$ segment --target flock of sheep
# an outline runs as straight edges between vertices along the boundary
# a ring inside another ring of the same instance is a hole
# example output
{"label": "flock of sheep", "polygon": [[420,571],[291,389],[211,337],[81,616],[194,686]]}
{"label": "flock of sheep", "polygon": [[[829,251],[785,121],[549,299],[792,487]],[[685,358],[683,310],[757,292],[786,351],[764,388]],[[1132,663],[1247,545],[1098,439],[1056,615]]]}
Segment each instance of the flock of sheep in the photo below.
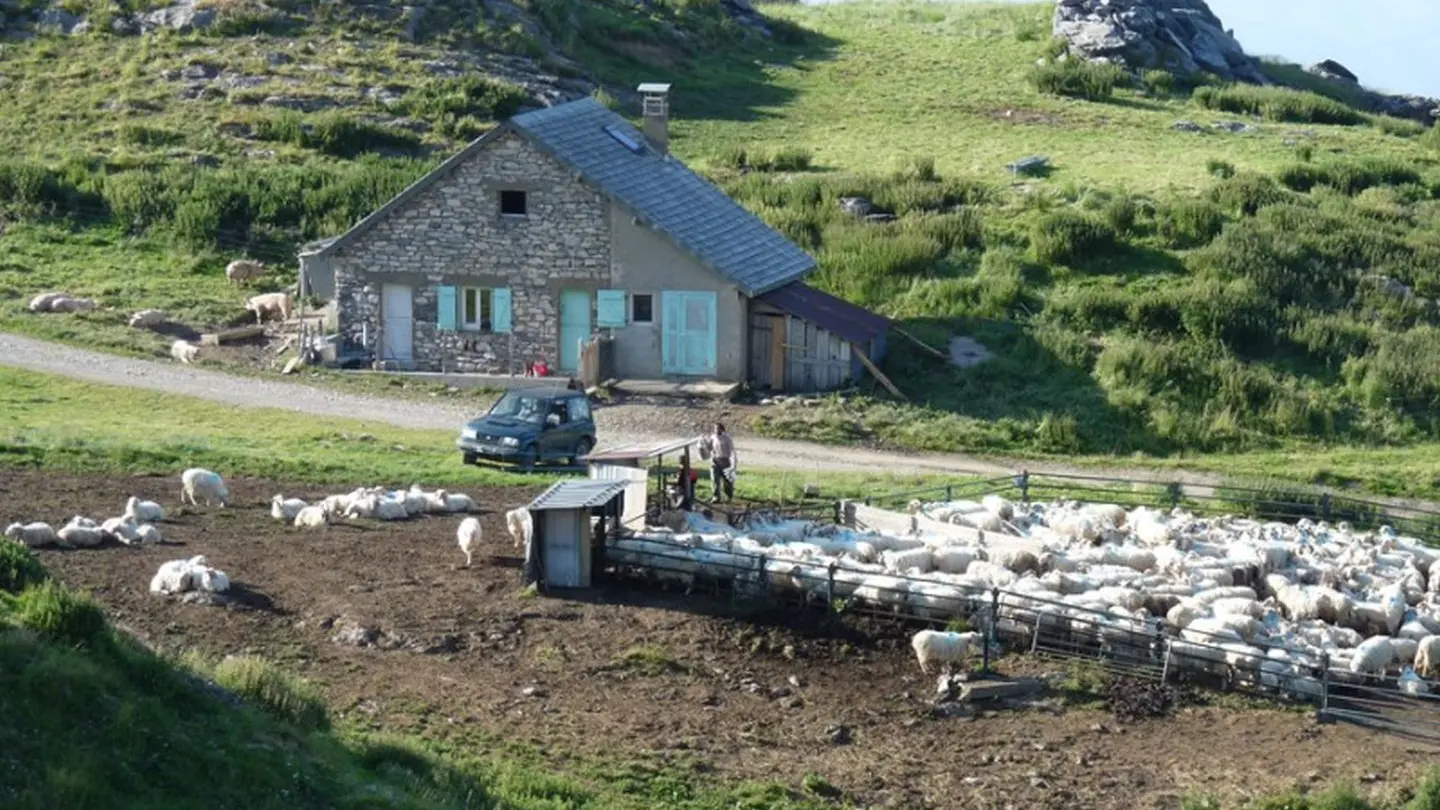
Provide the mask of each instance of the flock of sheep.
{"label": "flock of sheep", "polygon": [[[69,313],[94,311],[100,307],[94,299],[77,297],[63,292],[45,292],[32,298],[28,306],[29,311],[36,313]],[[287,291],[253,296],[246,300],[244,309],[256,315],[256,324],[262,324],[267,317],[277,317],[281,320],[288,320],[294,308],[294,299]],[[226,276],[232,284],[245,283],[265,275],[266,267],[262,262],[242,259],[230,262],[226,269]],[[133,313],[127,321],[129,328],[153,329],[166,323],[170,316],[162,309],[145,309]],[[187,364],[193,363],[200,355],[200,344],[184,340],[175,340],[169,349],[172,358]]]}
{"label": "flock of sheep", "polygon": [[[610,561],[689,588],[699,580],[728,581],[736,588],[795,593],[815,600],[840,599],[938,622],[967,617],[989,606],[993,590],[999,589],[999,623],[1013,632],[1054,634],[1100,647],[1113,656],[1137,657],[1178,670],[1198,670],[1303,696],[1319,694],[1318,669],[1327,661],[1334,679],[1350,682],[1397,673],[1400,687],[1411,694],[1430,691],[1424,679],[1440,668],[1440,567],[1432,568],[1440,552],[1386,527],[1372,533],[1310,520],[1290,524],[1235,517],[1204,518],[1183,510],[1125,509],[1114,504],[1017,503],[991,495],[980,501],[910,504],[911,532],[862,531],[807,521],[757,517],[738,529],[688,514],[683,525],[612,540],[606,550]],[[957,661],[978,647],[976,636],[924,631],[912,640],[920,663]]]}
{"label": "flock of sheep", "polygon": [[[408,490],[388,490],[382,487],[358,488],[346,494],[331,495],[310,503],[277,493],[270,502],[270,516],[299,528],[322,528],[339,519],[358,518],[385,521],[402,520],[426,514],[470,513],[478,510],[471,496],[440,489],[429,491],[413,484]],[[78,515],[58,531],[45,522],[13,523],[5,529],[5,536],[28,547],[92,548],[112,540],[125,545],[163,544],[164,536],[156,524],[165,520],[166,512],[160,504],[131,496],[122,515],[100,522]],[[150,589],[152,593],[170,595],[193,591],[223,593],[230,589],[230,579],[224,572],[210,566],[203,555],[164,563],[152,579]],[[231,493],[220,474],[200,468],[190,468],[181,473],[181,504],[228,507]],[[457,534],[468,565],[482,535],[477,517],[466,517]],[[510,514],[512,527],[516,526],[516,513],[523,513],[527,528],[529,511],[521,508]]]}

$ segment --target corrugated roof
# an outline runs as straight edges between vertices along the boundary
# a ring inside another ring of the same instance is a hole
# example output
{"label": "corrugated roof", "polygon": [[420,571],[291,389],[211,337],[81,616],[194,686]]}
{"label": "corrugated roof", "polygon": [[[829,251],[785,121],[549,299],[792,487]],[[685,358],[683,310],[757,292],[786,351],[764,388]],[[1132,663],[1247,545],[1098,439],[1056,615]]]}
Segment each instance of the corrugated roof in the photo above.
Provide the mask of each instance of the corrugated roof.
{"label": "corrugated roof", "polygon": [[[674,157],[666,157],[648,146],[637,151],[627,147],[621,140],[644,142],[644,136],[626,120],[594,99],[588,98],[515,116],[508,123],[531,137],[560,161],[569,165],[595,186],[627,207],[649,227],[660,232],[715,271],[735,282],[748,296],[756,296],[806,276],[815,266],[814,258]],[[625,136],[618,140],[607,128]]]}
{"label": "corrugated roof", "polygon": [[690,445],[698,443],[701,437],[696,436],[690,438],[670,440],[661,442],[630,444],[591,452],[584,457],[586,461],[592,463],[610,461],[635,461],[649,459],[681,450]]}
{"label": "corrugated roof", "polygon": [[559,481],[529,504],[528,509],[537,511],[590,508],[603,505],[625,490],[628,482],[623,480],[586,480],[582,481]]}
{"label": "corrugated roof", "polygon": [[795,282],[762,295],[758,299],[786,312],[804,319],[853,343],[867,346],[873,338],[885,334],[890,326],[890,319],[800,282]]}

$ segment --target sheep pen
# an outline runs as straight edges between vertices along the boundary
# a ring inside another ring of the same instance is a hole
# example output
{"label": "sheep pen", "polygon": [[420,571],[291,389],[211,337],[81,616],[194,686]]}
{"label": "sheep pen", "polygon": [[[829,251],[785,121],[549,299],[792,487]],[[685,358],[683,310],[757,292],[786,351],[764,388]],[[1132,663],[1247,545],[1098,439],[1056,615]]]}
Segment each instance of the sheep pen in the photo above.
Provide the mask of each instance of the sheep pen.
{"label": "sheep pen", "polygon": [[[1105,710],[1076,704],[1058,712],[1016,711],[963,722],[928,720],[934,680],[919,673],[908,632],[886,635],[883,623],[858,614],[841,616],[848,629],[832,632],[822,611],[780,611],[761,623],[734,619],[730,597],[615,584],[600,600],[532,599],[521,594],[516,570],[485,564],[485,556],[514,554],[504,514],[537,495],[542,486],[474,489],[484,538],[473,568],[465,569],[454,540],[461,513],[395,522],[349,521],[323,531],[298,529],[270,515],[275,494],[313,504],[365,481],[325,485],[225,477],[232,496],[228,509],[179,507],[174,478],[64,474],[6,469],[0,475],[6,503],[0,521],[44,520],[59,528],[74,514],[108,516],[133,495],[166,507],[166,546],[36,551],[58,580],[89,591],[127,630],[169,650],[191,648],[216,656],[247,649],[323,686],[327,701],[377,727],[506,740],[579,757],[701,756],[719,779],[772,779],[796,785],[812,771],[866,804],[980,806],[1002,790],[1016,806],[1114,809],[1173,805],[1173,797],[1201,787],[1236,799],[1283,791],[1309,772],[1343,782],[1379,773],[1383,784],[1412,783],[1425,763],[1409,741],[1344,724],[1317,726],[1306,713],[1200,705],[1116,733],[1116,721]],[[151,595],[147,586],[162,563],[201,555],[253,594],[220,609]],[[1007,674],[1039,675],[1067,668],[1020,654],[998,662]],[[912,755],[916,747],[945,752],[951,767]],[[1266,757],[1236,755],[1260,748]],[[1029,777],[1043,769],[1044,786]]]}

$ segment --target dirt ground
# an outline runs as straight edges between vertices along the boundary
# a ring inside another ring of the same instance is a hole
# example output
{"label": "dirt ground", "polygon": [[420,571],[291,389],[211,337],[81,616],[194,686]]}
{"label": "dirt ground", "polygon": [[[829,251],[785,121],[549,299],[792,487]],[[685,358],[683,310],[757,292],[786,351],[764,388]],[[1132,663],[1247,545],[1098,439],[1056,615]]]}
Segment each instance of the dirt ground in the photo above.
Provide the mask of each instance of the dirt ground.
{"label": "dirt ground", "polygon": [[[0,521],[44,519],[57,525],[77,513],[100,519],[118,514],[130,493],[157,500],[171,510],[165,546],[41,552],[43,560],[63,582],[92,592],[120,625],[159,647],[265,655],[317,682],[338,709],[383,728],[445,734],[445,726],[472,726],[502,740],[531,744],[555,757],[664,755],[699,763],[719,778],[777,779],[795,785],[812,771],[868,806],[1010,808],[1175,808],[1190,791],[1205,791],[1234,800],[1285,789],[1354,779],[1363,790],[1402,790],[1433,755],[1406,741],[1339,724],[1318,725],[1306,712],[1188,706],[1169,718],[1123,723],[1103,710],[1054,701],[1045,709],[1003,710],[950,718],[932,716],[933,681],[921,677],[901,628],[825,629],[818,613],[794,612],[764,624],[724,617],[725,600],[615,586],[579,599],[520,596],[517,569],[491,564],[489,556],[513,554],[502,515],[534,493],[515,489],[470,492],[483,509],[484,549],[468,571],[454,540],[458,517],[428,517],[404,523],[335,525],[323,530],[297,530],[268,517],[268,499],[277,492],[309,498],[352,488],[341,483],[324,490],[252,480],[231,480],[231,509],[179,508],[177,479],[140,477],[121,479],[0,471]],[[229,607],[200,606],[148,594],[148,582],[161,562],[202,553],[237,584],[238,603]],[[1016,656],[1000,662],[1001,672],[1058,671],[1065,667]]]}

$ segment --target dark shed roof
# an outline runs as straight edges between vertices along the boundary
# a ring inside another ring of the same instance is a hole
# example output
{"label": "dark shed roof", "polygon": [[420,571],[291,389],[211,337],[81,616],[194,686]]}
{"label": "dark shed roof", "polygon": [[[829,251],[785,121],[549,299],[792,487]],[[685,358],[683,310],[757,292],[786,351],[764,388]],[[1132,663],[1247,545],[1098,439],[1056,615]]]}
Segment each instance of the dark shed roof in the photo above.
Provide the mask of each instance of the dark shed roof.
{"label": "dark shed roof", "polygon": [[851,342],[865,347],[876,337],[885,335],[890,325],[889,319],[800,282],[795,282],[760,296],[757,299],[788,313],[802,318]]}
{"label": "dark shed roof", "polygon": [[528,508],[533,511],[557,510],[591,508],[605,504],[625,490],[628,484],[626,480],[586,480],[582,481],[561,481],[556,483],[530,503]]}

